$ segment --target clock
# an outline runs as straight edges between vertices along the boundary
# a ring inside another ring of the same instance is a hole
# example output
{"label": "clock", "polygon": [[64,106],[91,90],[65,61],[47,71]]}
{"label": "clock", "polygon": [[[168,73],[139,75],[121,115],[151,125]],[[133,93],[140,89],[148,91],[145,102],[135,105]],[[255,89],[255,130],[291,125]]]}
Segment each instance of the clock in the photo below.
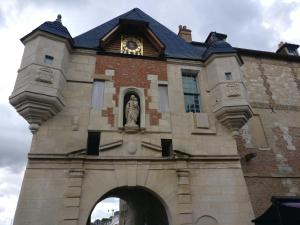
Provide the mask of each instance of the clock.
{"label": "clock", "polygon": [[143,55],[143,42],[141,37],[125,35],[123,36],[121,36],[121,53],[126,54],[139,55]]}

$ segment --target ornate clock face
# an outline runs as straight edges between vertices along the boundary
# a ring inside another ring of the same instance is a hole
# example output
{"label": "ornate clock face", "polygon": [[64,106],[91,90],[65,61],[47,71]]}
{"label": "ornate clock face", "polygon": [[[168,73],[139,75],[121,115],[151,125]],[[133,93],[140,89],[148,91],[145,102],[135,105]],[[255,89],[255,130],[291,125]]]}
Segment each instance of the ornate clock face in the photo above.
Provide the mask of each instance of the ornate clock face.
{"label": "ornate clock face", "polygon": [[121,53],[128,54],[139,55],[143,55],[143,49],[142,38],[133,36],[122,36],[121,39]]}

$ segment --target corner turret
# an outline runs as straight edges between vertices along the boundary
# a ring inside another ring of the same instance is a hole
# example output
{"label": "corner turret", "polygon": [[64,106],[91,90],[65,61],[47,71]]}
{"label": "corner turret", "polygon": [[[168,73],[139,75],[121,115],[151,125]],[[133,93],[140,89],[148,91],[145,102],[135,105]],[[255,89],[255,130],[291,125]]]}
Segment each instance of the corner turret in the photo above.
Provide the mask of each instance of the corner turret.
{"label": "corner turret", "polygon": [[64,101],[62,91],[65,85],[66,81],[65,75],[67,71],[69,60],[69,54],[72,44],[72,38],[66,27],[63,26],[61,22],[61,17],[60,14],[54,22],[47,21],[21,39],[22,42],[25,46],[21,64],[14,89],[9,99],[11,105],[13,105],[20,115],[24,117],[30,125],[29,127],[32,132],[36,132],[41,124],[61,111],[64,106]]}
{"label": "corner turret", "polygon": [[205,43],[208,47],[205,53],[207,67],[206,68],[208,80],[208,91],[211,96],[211,100],[213,111],[216,117],[220,122],[223,125],[231,131],[235,138],[238,134],[238,130],[252,117],[253,113],[250,105],[248,101],[245,87],[242,81],[242,73],[241,66],[243,62],[235,50],[226,40],[227,35],[214,32],[211,32]]}

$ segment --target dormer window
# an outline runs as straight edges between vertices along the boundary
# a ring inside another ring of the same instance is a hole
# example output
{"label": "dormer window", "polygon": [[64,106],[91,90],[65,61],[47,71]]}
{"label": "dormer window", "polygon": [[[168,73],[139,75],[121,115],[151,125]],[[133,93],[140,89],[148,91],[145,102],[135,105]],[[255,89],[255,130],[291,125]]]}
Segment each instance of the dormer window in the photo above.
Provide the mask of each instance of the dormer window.
{"label": "dormer window", "polygon": [[299,45],[288,43],[280,42],[278,46],[279,47],[277,51],[275,52],[278,53],[288,55],[295,56],[299,56],[298,50],[297,50],[299,47]]}
{"label": "dormer window", "polygon": [[288,54],[291,55],[298,56],[299,55],[297,49],[286,49],[288,50]]}
{"label": "dormer window", "polygon": [[142,56],[159,57],[163,55],[165,48],[164,44],[158,37],[149,27],[149,23],[144,21],[132,19],[128,19],[120,18],[118,24],[113,28],[104,36],[99,40],[99,46],[102,51],[106,52],[123,54],[130,55]]}

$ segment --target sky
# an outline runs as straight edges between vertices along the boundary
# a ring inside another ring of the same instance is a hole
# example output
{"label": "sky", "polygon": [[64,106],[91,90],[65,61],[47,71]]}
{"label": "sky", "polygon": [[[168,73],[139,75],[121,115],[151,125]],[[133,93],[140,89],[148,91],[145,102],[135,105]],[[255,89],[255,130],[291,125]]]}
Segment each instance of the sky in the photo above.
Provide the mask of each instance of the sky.
{"label": "sky", "polygon": [[[139,8],[177,34],[178,25],[185,25],[192,30],[193,41],[204,41],[211,30],[228,34],[227,41],[233,46],[275,52],[279,41],[300,44],[300,0],[192,0],[129,0],[125,1],[119,0],[13,0],[1,0],[0,7],[0,66],[1,70],[0,95],[0,219],[0,225],[11,225],[17,203],[32,136],[28,128],[27,122],[17,114],[13,107],[9,105],[8,99],[13,89],[24,48],[19,39],[24,36],[44,22],[56,20],[57,14],[62,14],[62,21],[73,37],[85,32],[135,7]],[[117,199],[110,199],[97,208],[97,216],[107,216],[108,209],[117,209]]]}

